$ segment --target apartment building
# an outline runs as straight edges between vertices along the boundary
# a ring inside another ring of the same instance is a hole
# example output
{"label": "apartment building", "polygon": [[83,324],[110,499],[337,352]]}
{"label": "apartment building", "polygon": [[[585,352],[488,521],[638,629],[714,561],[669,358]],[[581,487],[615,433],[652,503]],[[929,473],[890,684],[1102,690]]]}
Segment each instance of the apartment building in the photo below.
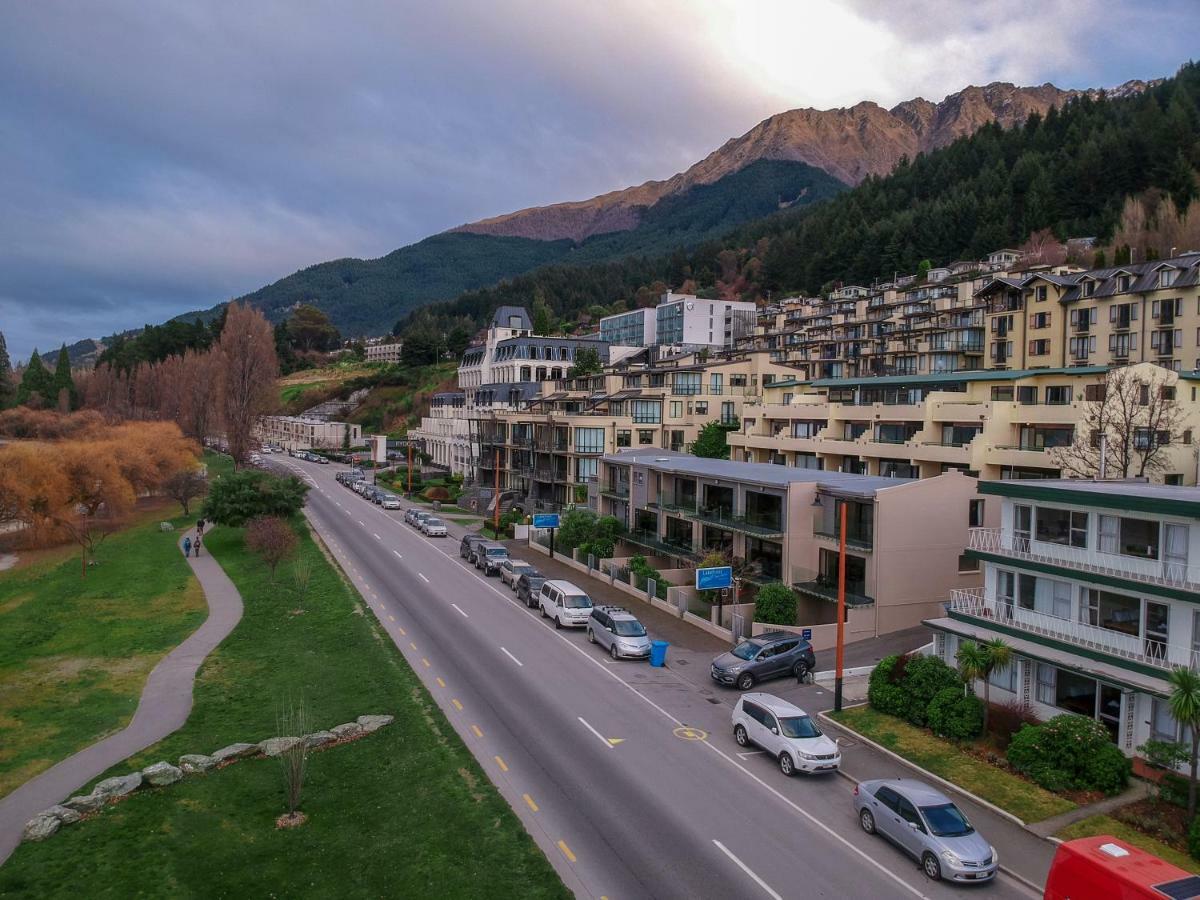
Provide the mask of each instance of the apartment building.
{"label": "apartment building", "polygon": [[362,442],[362,430],[360,425],[299,416],[261,416],[256,423],[253,435],[262,444],[282,447],[289,450],[306,449],[341,449],[348,438],[350,446],[359,446]]}
{"label": "apartment building", "polygon": [[983,587],[953,590],[944,613],[925,622],[935,633],[935,652],[952,665],[961,642],[1003,638],[1014,650],[1015,664],[991,677],[993,700],[1024,702],[1042,718],[1065,712],[1093,717],[1107,728],[1115,743],[1129,756],[1147,739],[1178,741],[1184,734],[1167,709],[1168,675],[1173,667],[1198,668],[1200,653],[1200,489],[1123,481],[1051,481],[979,482],[980,497],[986,504],[1000,502],[999,525],[972,529],[967,554],[983,566]]}
{"label": "apartment building", "polygon": [[367,362],[380,362],[396,364],[400,362],[401,358],[403,345],[403,341],[395,341],[386,343],[367,343],[365,347],[365,357]]}
{"label": "apartment building", "polygon": [[600,318],[600,339],[613,344],[634,347],[649,347],[657,344],[657,316],[655,308],[647,307]]}
{"label": "apartment building", "polygon": [[840,509],[847,508],[847,599],[851,640],[911,627],[940,610],[948,591],[977,589],[981,583],[978,565],[962,556],[970,525],[987,525],[985,502],[976,497],[976,480],[956,472],[921,481],[883,478],[696,457],[669,451],[632,449],[602,456],[598,480],[590,486],[589,503],[599,514],[617,516],[629,530],[625,539],[635,552],[659,559],[664,568],[689,567],[714,549],[744,563],[744,580],[754,586],[778,581],[790,585],[798,596],[797,626],[836,624]]}
{"label": "apartment building", "polygon": [[677,346],[685,348],[732,348],[738,339],[753,332],[757,314],[756,304],[748,301],[731,301],[702,299],[692,295],[667,292],[653,309],[642,309],[601,318],[599,335],[606,340],[631,346]]}
{"label": "apartment building", "polygon": [[[1070,446],[1105,384],[1107,367],[1091,367],[967,371],[922,375],[773,381],[763,387],[761,402],[745,410],[739,431],[728,435],[732,459],[891,477],[928,478],[952,469],[962,470],[986,480],[1057,477],[1062,474],[1061,449]],[[1160,383],[1174,393],[1184,417],[1177,435],[1146,434],[1145,440],[1171,443],[1163,451],[1167,464],[1154,479],[1177,484],[1196,484],[1197,445],[1200,441],[1200,373],[1172,373],[1146,362],[1131,367],[1132,376]]]}

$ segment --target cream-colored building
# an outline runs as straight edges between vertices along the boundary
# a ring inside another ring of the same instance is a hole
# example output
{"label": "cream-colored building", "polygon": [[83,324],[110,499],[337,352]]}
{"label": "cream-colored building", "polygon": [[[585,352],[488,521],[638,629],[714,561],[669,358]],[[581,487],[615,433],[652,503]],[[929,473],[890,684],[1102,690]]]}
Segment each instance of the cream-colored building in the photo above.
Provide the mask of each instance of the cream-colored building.
{"label": "cream-colored building", "polygon": [[365,347],[365,357],[367,362],[382,362],[396,364],[401,361],[403,342],[395,340],[395,342],[372,344],[368,343]]}
{"label": "cream-colored building", "polygon": [[360,425],[296,416],[261,416],[255,427],[254,436],[262,444],[282,447],[287,450],[310,449],[341,449],[348,438],[350,447],[362,444],[362,430]]}

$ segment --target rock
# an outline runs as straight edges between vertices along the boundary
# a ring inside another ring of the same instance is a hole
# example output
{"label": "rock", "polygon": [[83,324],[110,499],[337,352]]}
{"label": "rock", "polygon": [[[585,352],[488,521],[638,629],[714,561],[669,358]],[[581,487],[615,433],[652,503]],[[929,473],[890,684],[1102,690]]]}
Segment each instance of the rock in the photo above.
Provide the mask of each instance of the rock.
{"label": "rock", "polygon": [[355,722],[338,725],[331,729],[336,739],[341,740],[354,737],[362,733],[364,728]]}
{"label": "rock", "polygon": [[103,806],[106,798],[93,793],[90,795],[81,795],[72,797],[65,801],[61,805],[66,808],[81,814],[93,811]]}
{"label": "rock", "polygon": [[244,743],[235,743],[215,751],[211,754],[212,758],[218,763],[251,755],[258,751],[258,746],[254,744]]}
{"label": "rock", "polygon": [[364,715],[358,717],[357,722],[362,728],[365,733],[370,733],[380,728],[390,724],[394,721],[394,717],[390,715]]}
{"label": "rock", "polygon": [[73,824],[83,818],[79,812],[64,805],[55,805],[39,815],[54,815],[58,817],[63,824]]}
{"label": "rock", "polygon": [[128,795],[139,788],[142,784],[143,779],[140,773],[132,773],[128,775],[118,776],[103,780],[94,787],[93,794],[104,799]]}
{"label": "rock", "polygon": [[337,737],[330,731],[319,731],[302,736],[302,740],[306,747],[312,748],[322,746],[334,741]]}
{"label": "rock", "polygon": [[301,739],[297,737],[276,737],[264,740],[258,744],[258,748],[265,756],[272,757],[277,757],[299,744]]}
{"label": "rock", "polygon": [[208,772],[217,765],[217,760],[212,756],[200,754],[184,754],[179,759],[179,768],[186,775]]}
{"label": "rock", "polygon": [[182,779],[183,773],[180,769],[164,761],[160,761],[143,769],[141,774],[145,781],[154,786],[164,786],[172,784]]}
{"label": "rock", "polygon": [[61,819],[56,815],[44,811],[26,823],[22,833],[22,839],[29,841],[41,841],[51,836],[58,831],[62,823]]}

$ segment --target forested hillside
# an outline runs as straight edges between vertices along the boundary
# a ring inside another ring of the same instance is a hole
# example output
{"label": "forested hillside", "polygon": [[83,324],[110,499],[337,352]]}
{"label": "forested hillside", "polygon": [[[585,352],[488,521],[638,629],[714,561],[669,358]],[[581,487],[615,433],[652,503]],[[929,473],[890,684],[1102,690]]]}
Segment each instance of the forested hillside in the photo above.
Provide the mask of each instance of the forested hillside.
{"label": "forested hillside", "polygon": [[405,328],[440,327],[440,320],[466,315],[480,322],[499,304],[545,302],[558,318],[571,321],[581,313],[649,301],[659,286],[693,286],[707,292],[750,299],[800,292],[815,293],[834,281],[868,283],[896,272],[914,272],[925,258],[942,262],[977,257],[999,247],[1019,245],[1033,232],[1049,227],[1059,238],[1078,236],[1110,237],[1126,198],[1154,187],[1167,191],[1181,211],[1197,196],[1197,170],[1200,166],[1200,68],[1189,63],[1174,77],[1137,95],[1113,99],[1082,97],[1009,130],[992,123],[942,149],[901,162],[889,176],[871,178],[825,203],[779,213],[687,250],[590,266],[550,266],[522,275],[490,289],[468,292],[453,302],[432,307],[400,324]]}

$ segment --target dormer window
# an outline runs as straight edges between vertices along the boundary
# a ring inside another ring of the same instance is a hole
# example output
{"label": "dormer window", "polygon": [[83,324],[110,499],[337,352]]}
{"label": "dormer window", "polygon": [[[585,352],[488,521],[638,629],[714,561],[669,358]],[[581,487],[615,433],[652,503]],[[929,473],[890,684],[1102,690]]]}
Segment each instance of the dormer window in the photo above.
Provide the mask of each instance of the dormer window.
{"label": "dormer window", "polygon": [[1118,279],[1117,283],[1118,291],[1122,292],[1126,292],[1129,290],[1131,281],[1130,276],[1126,275],[1122,275]]}
{"label": "dormer window", "polygon": [[1176,269],[1161,269],[1158,274],[1158,287],[1169,287],[1174,284],[1178,273]]}
{"label": "dormer window", "polygon": [[1083,295],[1086,297],[1090,297],[1094,294],[1095,286],[1095,282],[1089,280],[1083,282],[1081,286]]}

